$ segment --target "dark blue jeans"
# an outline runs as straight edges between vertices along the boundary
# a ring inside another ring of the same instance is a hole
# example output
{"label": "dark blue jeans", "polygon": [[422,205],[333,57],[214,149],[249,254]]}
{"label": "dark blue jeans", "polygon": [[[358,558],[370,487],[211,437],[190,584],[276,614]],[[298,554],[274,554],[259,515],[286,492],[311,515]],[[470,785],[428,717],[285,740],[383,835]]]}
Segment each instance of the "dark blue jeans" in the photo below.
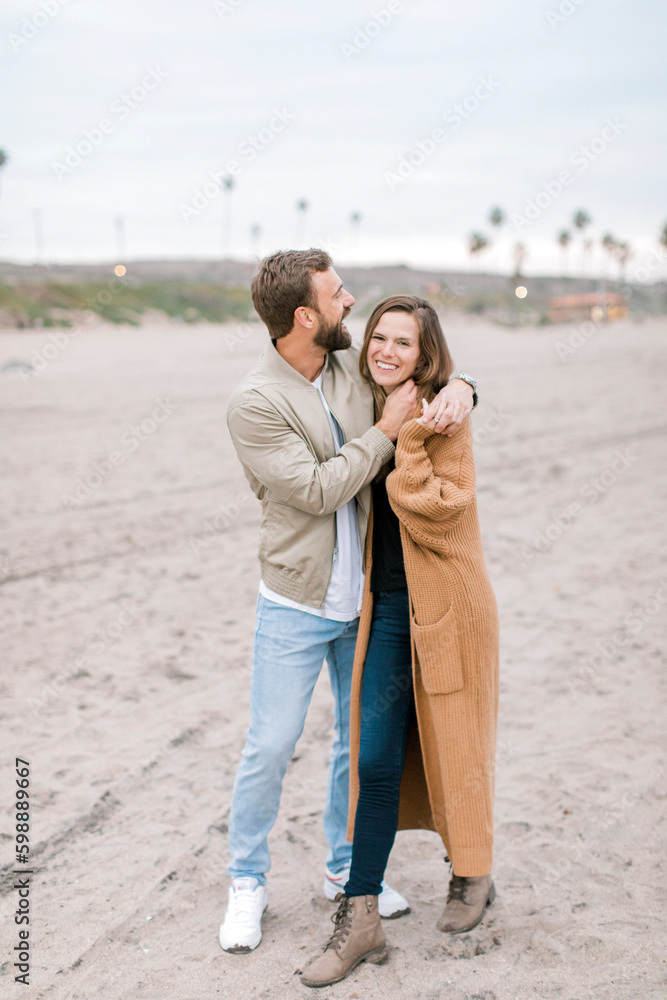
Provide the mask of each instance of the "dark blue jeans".
{"label": "dark blue jeans", "polygon": [[405,759],[408,732],[415,713],[411,658],[409,601],[407,589],[375,592],[371,630],[364,668],[361,701],[360,747],[358,768],[360,789],[355,824],[350,876],[344,891],[347,896],[379,895],[386,867],[397,829],[400,785]]}

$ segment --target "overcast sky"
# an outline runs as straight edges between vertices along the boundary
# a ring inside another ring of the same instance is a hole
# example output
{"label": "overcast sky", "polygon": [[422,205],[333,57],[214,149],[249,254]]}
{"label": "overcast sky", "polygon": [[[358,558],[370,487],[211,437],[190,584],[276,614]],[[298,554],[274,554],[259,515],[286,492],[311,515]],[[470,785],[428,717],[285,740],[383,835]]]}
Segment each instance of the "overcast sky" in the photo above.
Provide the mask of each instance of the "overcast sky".
{"label": "overcast sky", "polygon": [[[10,156],[2,177],[0,257],[30,262],[36,258],[35,209],[40,209],[47,261],[114,260],[117,252],[115,217],[123,217],[128,258],[245,256],[297,245],[326,245],[337,260],[470,267],[466,238],[475,229],[492,236],[487,212],[499,204],[509,216],[481,265],[509,269],[511,246],[520,239],[528,248],[526,272],[560,272],[562,259],[554,238],[581,206],[593,216],[589,234],[597,241],[607,231],[635,247],[629,273],[647,260],[667,219],[665,32],[667,17],[663,0],[494,0],[445,3],[434,0],[340,0],[336,2],[248,0],[3,0],[1,26],[3,93],[0,145]],[[220,177],[231,168],[236,183],[233,192],[220,192]],[[571,252],[571,271],[579,273],[579,247]],[[294,206],[303,197],[310,207],[301,217]],[[363,216],[355,227],[349,219],[355,210]],[[602,268],[603,253],[596,250],[595,268]]]}

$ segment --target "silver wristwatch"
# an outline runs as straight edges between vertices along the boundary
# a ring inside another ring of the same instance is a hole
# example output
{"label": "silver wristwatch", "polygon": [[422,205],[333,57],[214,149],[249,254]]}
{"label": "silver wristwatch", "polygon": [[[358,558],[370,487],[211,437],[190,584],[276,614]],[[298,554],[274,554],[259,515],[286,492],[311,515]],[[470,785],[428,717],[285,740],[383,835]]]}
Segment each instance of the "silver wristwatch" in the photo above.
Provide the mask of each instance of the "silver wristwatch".
{"label": "silver wristwatch", "polygon": [[457,379],[464,381],[473,389],[473,409],[477,406],[478,400],[477,391],[477,382],[469,375],[463,372],[452,375],[448,382]]}

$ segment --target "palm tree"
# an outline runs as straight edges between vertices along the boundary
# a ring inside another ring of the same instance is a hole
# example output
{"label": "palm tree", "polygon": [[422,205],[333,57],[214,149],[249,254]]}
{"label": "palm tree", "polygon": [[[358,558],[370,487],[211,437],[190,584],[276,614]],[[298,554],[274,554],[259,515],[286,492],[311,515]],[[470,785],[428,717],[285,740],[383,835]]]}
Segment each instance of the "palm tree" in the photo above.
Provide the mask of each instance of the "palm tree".
{"label": "palm tree", "polygon": [[527,247],[522,242],[517,242],[514,246],[512,251],[515,265],[514,278],[518,279],[522,277],[522,270],[523,264],[528,254]]}
{"label": "palm tree", "polygon": [[224,197],[223,216],[222,251],[223,259],[229,259],[231,254],[232,207],[232,197],[236,184],[235,178],[227,174],[223,179],[222,189]]}
{"label": "palm tree", "polygon": [[[499,230],[506,220],[506,216],[504,210],[498,206],[494,206],[489,213],[489,222],[494,228]],[[496,265],[498,270],[499,270],[498,264]]]}
{"label": "palm tree", "polygon": [[557,242],[561,249],[563,254],[563,276],[566,276],[568,272],[568,253],[569,247],[572,237],[570,231],[566,229],[562,229],[557,236]]}
{"label": "palm tree", "polygon": [[606,233],[602,238],[601,243],[602,247],[608,254],[610,259],[614,259],[616,255],[617,242],[611,233]]}
{"label": "palm tree", "polygon": [[2,169],[8,161],[8,156],[4,149],[0,149],[0,194],[1,192]]}
{"label": "palm tree", "polygon": [[485,250],[489,246],[489,242],[486,236],[479,232],[474,232],[470,234],[468,241],[468,249],[472,258]]}
{"label": "palm tree", "polygon": [[588,259],[590,265],[588,269],[592,274],[593,268],[593,264],[592,253],[594,245],[592,238],[588,238],[584,239],[582,246],[582,250],[584,257]]}
{"label": "palm tree", "polygon": [[584,209],[579,209],[574,213],[573,220],[573,224],[575,228],[581,231],[582,237],[582,277],[585,273],[586,267],[586,252],[587,250],[585,236],[585,230],[590,224],[592,220],[589,214]]}
{"label": "palm tree", "polygon": [[631,247],[626,241],[616,242],[616,255],[619,267],[619,278],[624,284],[625,280],[625,274],[627,263],[633,252]]}
{"label": "palm tree", "polygon": [[350,221],[352,234],[352,238],[351,242],[353,250],[356,250],[358,239],[359,228],[363,218],[362,213],[358,211],[353,211],[350,215]]}
{"label": "palm tree", "polygon": [[302,248],[305,238],[305,222],[306,214],[309,209],[309,203],[305,198],[301,198],[296,202],[297,214],[297,240],[296,238],[297,249]]}
{"label": "palm tree", "polygon": [[492,226],[496,227],[500,227],[504,223],[505,219],[505,213],[500,207],[496,206],[490,210],[489,216],[489,220]]}
{"label": "palm tree", "polygon": [[251,250],[251,256],[260,257],[260,247],[261,227],[259,223],[254,223],[250,228]]}

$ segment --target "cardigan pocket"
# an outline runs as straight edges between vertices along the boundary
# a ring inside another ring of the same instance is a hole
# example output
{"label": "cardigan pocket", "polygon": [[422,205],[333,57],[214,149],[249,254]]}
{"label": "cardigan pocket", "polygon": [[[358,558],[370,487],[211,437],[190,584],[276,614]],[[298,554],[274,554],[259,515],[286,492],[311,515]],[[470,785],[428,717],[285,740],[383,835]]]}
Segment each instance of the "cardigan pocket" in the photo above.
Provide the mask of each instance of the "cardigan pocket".
{"label": "cardigan pocket", "polygon": [[453,605],[442,618],[433,624],[421,625],[412,616],[413,633],[423,686],[427,694],[447,694],[463,689],[464,683],[458,639],[455,611]]}

